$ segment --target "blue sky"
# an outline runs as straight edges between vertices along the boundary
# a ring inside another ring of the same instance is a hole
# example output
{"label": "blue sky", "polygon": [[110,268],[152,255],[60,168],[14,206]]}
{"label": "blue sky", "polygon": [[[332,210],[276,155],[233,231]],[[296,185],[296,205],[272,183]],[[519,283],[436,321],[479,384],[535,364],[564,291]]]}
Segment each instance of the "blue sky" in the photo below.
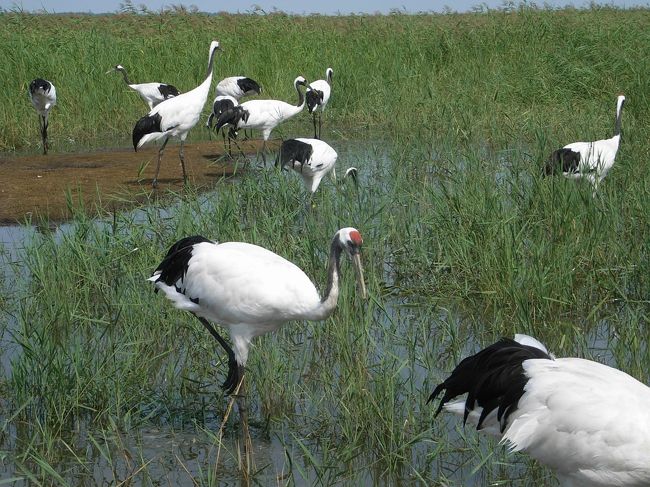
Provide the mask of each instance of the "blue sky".
{"label": "blue sky", "polygon": [[[397,0],[362,0],[358,1],[342,0],[331,0],[315,2],[288,0],[260,0],[249,2],[222,2],[215,0],[132,0],[134,6],[145,5],[150,9],[156,11],[166,6],[182,4],[187,6],[194,5],[201,11],[210,12],[224,11],[237,12],[251,11],[256,5],[270,12],[274,7],[285,12],[301,14],[318,13],[331,14],[390,12],[393,8],[408,12],[429,11],[442,12],[448,5],[452,10],[461,12],[470,10],[477,5],[486,5],[490,7],[503,6],[504,0]],[[119,11],[121,0],[88,1],[84,0],[0,0],[0,7],[4,9],[21,9],[27,11],[44,11],[52,13],[71,12],[89,12],[98,13]],[[557,7],[569,5],[580,7],[588,5],[588,0],[540,0],[536,4]],[[599,0],[595,2],[621,7],[648,6],[649,0]]]}

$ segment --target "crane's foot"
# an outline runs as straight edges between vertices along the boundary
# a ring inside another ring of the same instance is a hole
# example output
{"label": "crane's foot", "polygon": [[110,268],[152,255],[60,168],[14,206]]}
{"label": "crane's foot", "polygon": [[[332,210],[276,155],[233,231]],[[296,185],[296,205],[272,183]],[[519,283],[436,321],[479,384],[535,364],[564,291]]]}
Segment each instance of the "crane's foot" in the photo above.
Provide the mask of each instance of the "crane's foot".
{"label": "crane's foot", "polygon": [[227,377],[225,381],[221,387],[226,393],[226,394],[230,395],[234,392],[243,376],[244,367],[238,365],[233,355],[229,360],[229,368]]}

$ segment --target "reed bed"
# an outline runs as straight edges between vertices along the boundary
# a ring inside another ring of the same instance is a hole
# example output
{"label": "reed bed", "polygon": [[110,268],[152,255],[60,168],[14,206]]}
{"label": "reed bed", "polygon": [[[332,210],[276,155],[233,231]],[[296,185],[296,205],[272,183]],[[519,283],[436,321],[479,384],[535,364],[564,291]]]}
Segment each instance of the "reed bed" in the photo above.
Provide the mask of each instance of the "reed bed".
{"label": "reed bed", "polygon": [[[498,337],[522,331],[536,336],[558,355],[581,355],[614,365],[648,383],[649,233],[647,97],[648,10],[591,9],[554,11],[524,8],[476,14],[319,17],[183,14],[92,16],[37,16],[6,12],[0,15],[0,72],[8,89],[0,93],[0,147],[6,151],[34,151],[36,119],[25,96],[28,80],[41,74],[56,83],[61,102],[52,113],[51,132],[70,148],[127,143],[132,122],[146,110],[119,78],[102,75],[112,64],[123,63],[135,79],[167,81],[186,91],[202,77],[209,40],[218,38],[225,50],[217,65],[217,74],[245,74],[259,80],[270,97],[292,98],[291,80],[299,73],[319,79],[328,65],[335,69],[335,84],[323,131],[339,152],[339,170],[355,164],[361,175],[358,189],[351,181],[325,182],[311,203],[297,178],[267,167],[216,183],[214,192],[198,194],[191,189],[149,200],[130,211],[101,210],[95,215],[73,205],[75,217],[56,231],[35,232],[24,242],[15,271],[8,263],[3,282],[4,339],[15,344],[2,379],[2,450],[7,468],[1,477],[36,485],[79,485],[91,483],[226,485],[240,483],[236,418],[229,421],[222,441],[216,431],[229,401],[218,388],[227,367],[212,339],[191,316],[172,309],[145,281],[170,244],[180,237],[198,233],[221,241],[242,240],[268,247],[296,263],[320,285],[324,282],[326,254],[331,236],[341,226],[355,225],[364,235],[363,257],[371,300],[359,301],[347,266],[338,311],[324,323],[293,323],[255,342],[248,365],[255,465],[247,480],[262,485],[553,485],[552,474],[523,456],[509,455],[492,441],[458,425],[456,418],[434,418],[426,397],[460,358]],[[594,199],[587,184],[541,176],[541,167],[550,150],[569,141],[604,138],[613,130],[615,94],[621,90],[629,97],[623,117],[623,144],[615,166]],[[312,123],[303,115],[280,130],[284,135],[309,135]]]}

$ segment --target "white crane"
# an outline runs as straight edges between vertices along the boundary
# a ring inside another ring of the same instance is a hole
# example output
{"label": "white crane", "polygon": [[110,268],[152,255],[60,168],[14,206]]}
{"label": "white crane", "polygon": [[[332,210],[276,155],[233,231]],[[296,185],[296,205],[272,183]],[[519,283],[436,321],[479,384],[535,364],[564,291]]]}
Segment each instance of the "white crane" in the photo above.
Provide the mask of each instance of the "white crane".
{"label": "white crane", "polygon": [[262,156],[265,161],[266,142],[269,138],[272,131],[276,126],[301,112],[305,105],[305,97],[300,87],[306,87],[307,82],[303,76],[298,76],[294,81],[294,87],[298,94],[298,104],[294,105],[280,100],[269,99],[263,100],[251,100],[243,103],[225,112],[218,118],[215,130],[219,130],[222,127],[227,124],[231,125],[235,131],[248,128],[262,130],[263,144]]}
{"label": "white crane", "polygon": [[[193,313],[225,350],[229,359],[228,377],[221,387],[229,394],[235,390],[242,379],[252,338],[274,331],[288,321],[301,320],[325,320],[336,307],[339,293],[340,257],[343,252],[349,255],[354,267],[360,291],[365,300],[366,293],[360,256],[362,237],[358,230],[351,228],[342,228],[335,234],[331,244],[328,266],[327,288],[322,299],[308,276],[297,265],[262,247],[242,242],[217,243],[200,236],[187,237],[175,243],[149,280],[170,299],[175,307]],[[210,322],[218,323],[228,331],[233,345],[232,349]]]}
{"label": "white crane", "polygon": [[43,153],[46,154],[49,148],[47,136],[48,122],[49,112],[56,103],[56,90],[54,86],[50,81],[40,78],[36,78],[29,83],[29,93],[31,101],[39,116],[39,124],[43,147]]}
{"label": "white crane", "polygon": [[148,105],[150,110],[163,101],[167,99],[171,98],[180,94],[179,90],[174,86],[169,84],[153,82],[147,83],[134,84],[129,81],[127,71],[122,65],[118,64],[112,69],[106,72],[106,74],[114,72],[121,72],[125,83],[133,90],[137,92],[140,96]]}
{"label": "white crane", "polygon": [[180,137],[180,143],[179,156],[183,173],[184,182],[187,182],[183,152],[184,142],[189,132],[197,123],[208,96],[212,79],[213,68],[215,53],[220,47],[218,41],[212,41],[210,45],[207,73],[205,80],[198,86],[192,90],[161,102],[146,115],[139,120],[134,127],[132,135],[134,149],[136,150],[148,142],[164,139],[159,151],[155,176],[151,185],[156,189],[163,151],[170,137]]}
{"label": "white crane", "polygon": [[565,177],[573,179],[587,178],[592,185],[594,197],[599,184],[613,166],[620,142],[621,134],[621,121],[622,111],[625,101],[625,96],[621,94],[617,96],[615,130],[612,138],[589,142],[574,142],[554,151],[545,166],[545,175],[551,175],[561,170]]}
{"label": "white crane", "polygon": [[336,179],[335,164],[337,159],[337,152],[327,143],[318,139],[299,138],[295,139],[287,139],[281,144],[278,162],[282,168],[288,166],[301,175],[306,188],[314,195],[323,177],[329,173],[331,173],[334,180]]}
{"label": "white crane", "polygon": [[[444,382],[436,387],[428,401],[433,400],[440,392],[445,391],[435,415],[443,409],[462,415],[480,430],[497,436],[513,451],[523,451],[554,470],[562,487],[626,487],[650,485],[650,388],[623,372],[596,362],[579,358],[554,358],[539,341],[525,335],[516,335],[514,340],[504,338],[474,355],[464,359]],[[466,393],[468,398],[448,403],[453,398]]]}
{"label": "white crane", "polygon": [[[313,114],[314,138],[321,139],[321,116],[327,105],[330,98],[333,73],[333,68],[326,68],[326,80],[319,79],[311,83],[307,89],[306,94],[307,105],[310,114]],[[318,113],[318,134],[316,128],[316,117]]]}
{"label": "white crane", "polygon": [[238,101],[243,97],[261,93],[262,89],[256,81],[248,77],[240,76],[232,76],[223,79],[217,83],[215,91],[215,96],[229,96]]}

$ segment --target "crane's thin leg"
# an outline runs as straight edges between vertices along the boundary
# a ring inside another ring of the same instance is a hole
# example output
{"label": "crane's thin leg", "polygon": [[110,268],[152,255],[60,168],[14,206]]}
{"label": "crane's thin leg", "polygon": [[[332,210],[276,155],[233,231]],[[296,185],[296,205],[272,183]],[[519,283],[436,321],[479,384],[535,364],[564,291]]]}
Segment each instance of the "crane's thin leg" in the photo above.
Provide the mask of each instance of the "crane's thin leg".
{"label": "crane's thin leg", "polygon": [[183,181],[184,185],[187,185],[188,180],[185,167],[184,154],[184,140],[181,140],[180,145],[179,156],[181,163],[183,175]]}
{"label": "crane's thin leg", "polygon": [[249,474],[252,461],[252,443],[249,431],[245,383],[244,366],[238,366],[238,372],[240,379],[236,392],[237,404],[241,422],[242,430],[242,441],[244,448],[243,463],[244,461],[243,470],[245,475]]}
{"label": "crane's thin leg", "polygon": [[43,116],[41,116],[41,131],[43,147],[43,154],[47,154],[49,148],[47,138],[47,132],[48,124],[47,115]]}
{"label": "crane's thin leg", "polygon": [[164,141],[158,152],[158,158],[156,171],[155,176],[152,182],[152,186],[154,189],[158,187],[158,181],[157,183],[161,162],[164,149],[169,139],[168,136]]}
{"label": "crane's thin leg", "polygon": [[316,121],[316,112],[313,112],[313,122],[314,134],[314,138],[318,138],[317,134]]}
{"label": "crane's thin leg", "polygon": [[262,156],[262,158],[264,166],[266,166],[266,139],[263,139]]}
{"label": "crane's thin leg", "polygon": [[243,376],[244,367],[237,364],[233,350],[223,338],[219,334],[216,330],[205,318],[195,315],[197,318],[224,349],[228,356],[228,361],[229,369],[227,377],[221,387],[227,394],[231,394],[236,388]]}
{"label": "crane's thin leg", "polygon": [[318,139],[321,139],[322,131],[322,111],[319,111],[318,118]]}

